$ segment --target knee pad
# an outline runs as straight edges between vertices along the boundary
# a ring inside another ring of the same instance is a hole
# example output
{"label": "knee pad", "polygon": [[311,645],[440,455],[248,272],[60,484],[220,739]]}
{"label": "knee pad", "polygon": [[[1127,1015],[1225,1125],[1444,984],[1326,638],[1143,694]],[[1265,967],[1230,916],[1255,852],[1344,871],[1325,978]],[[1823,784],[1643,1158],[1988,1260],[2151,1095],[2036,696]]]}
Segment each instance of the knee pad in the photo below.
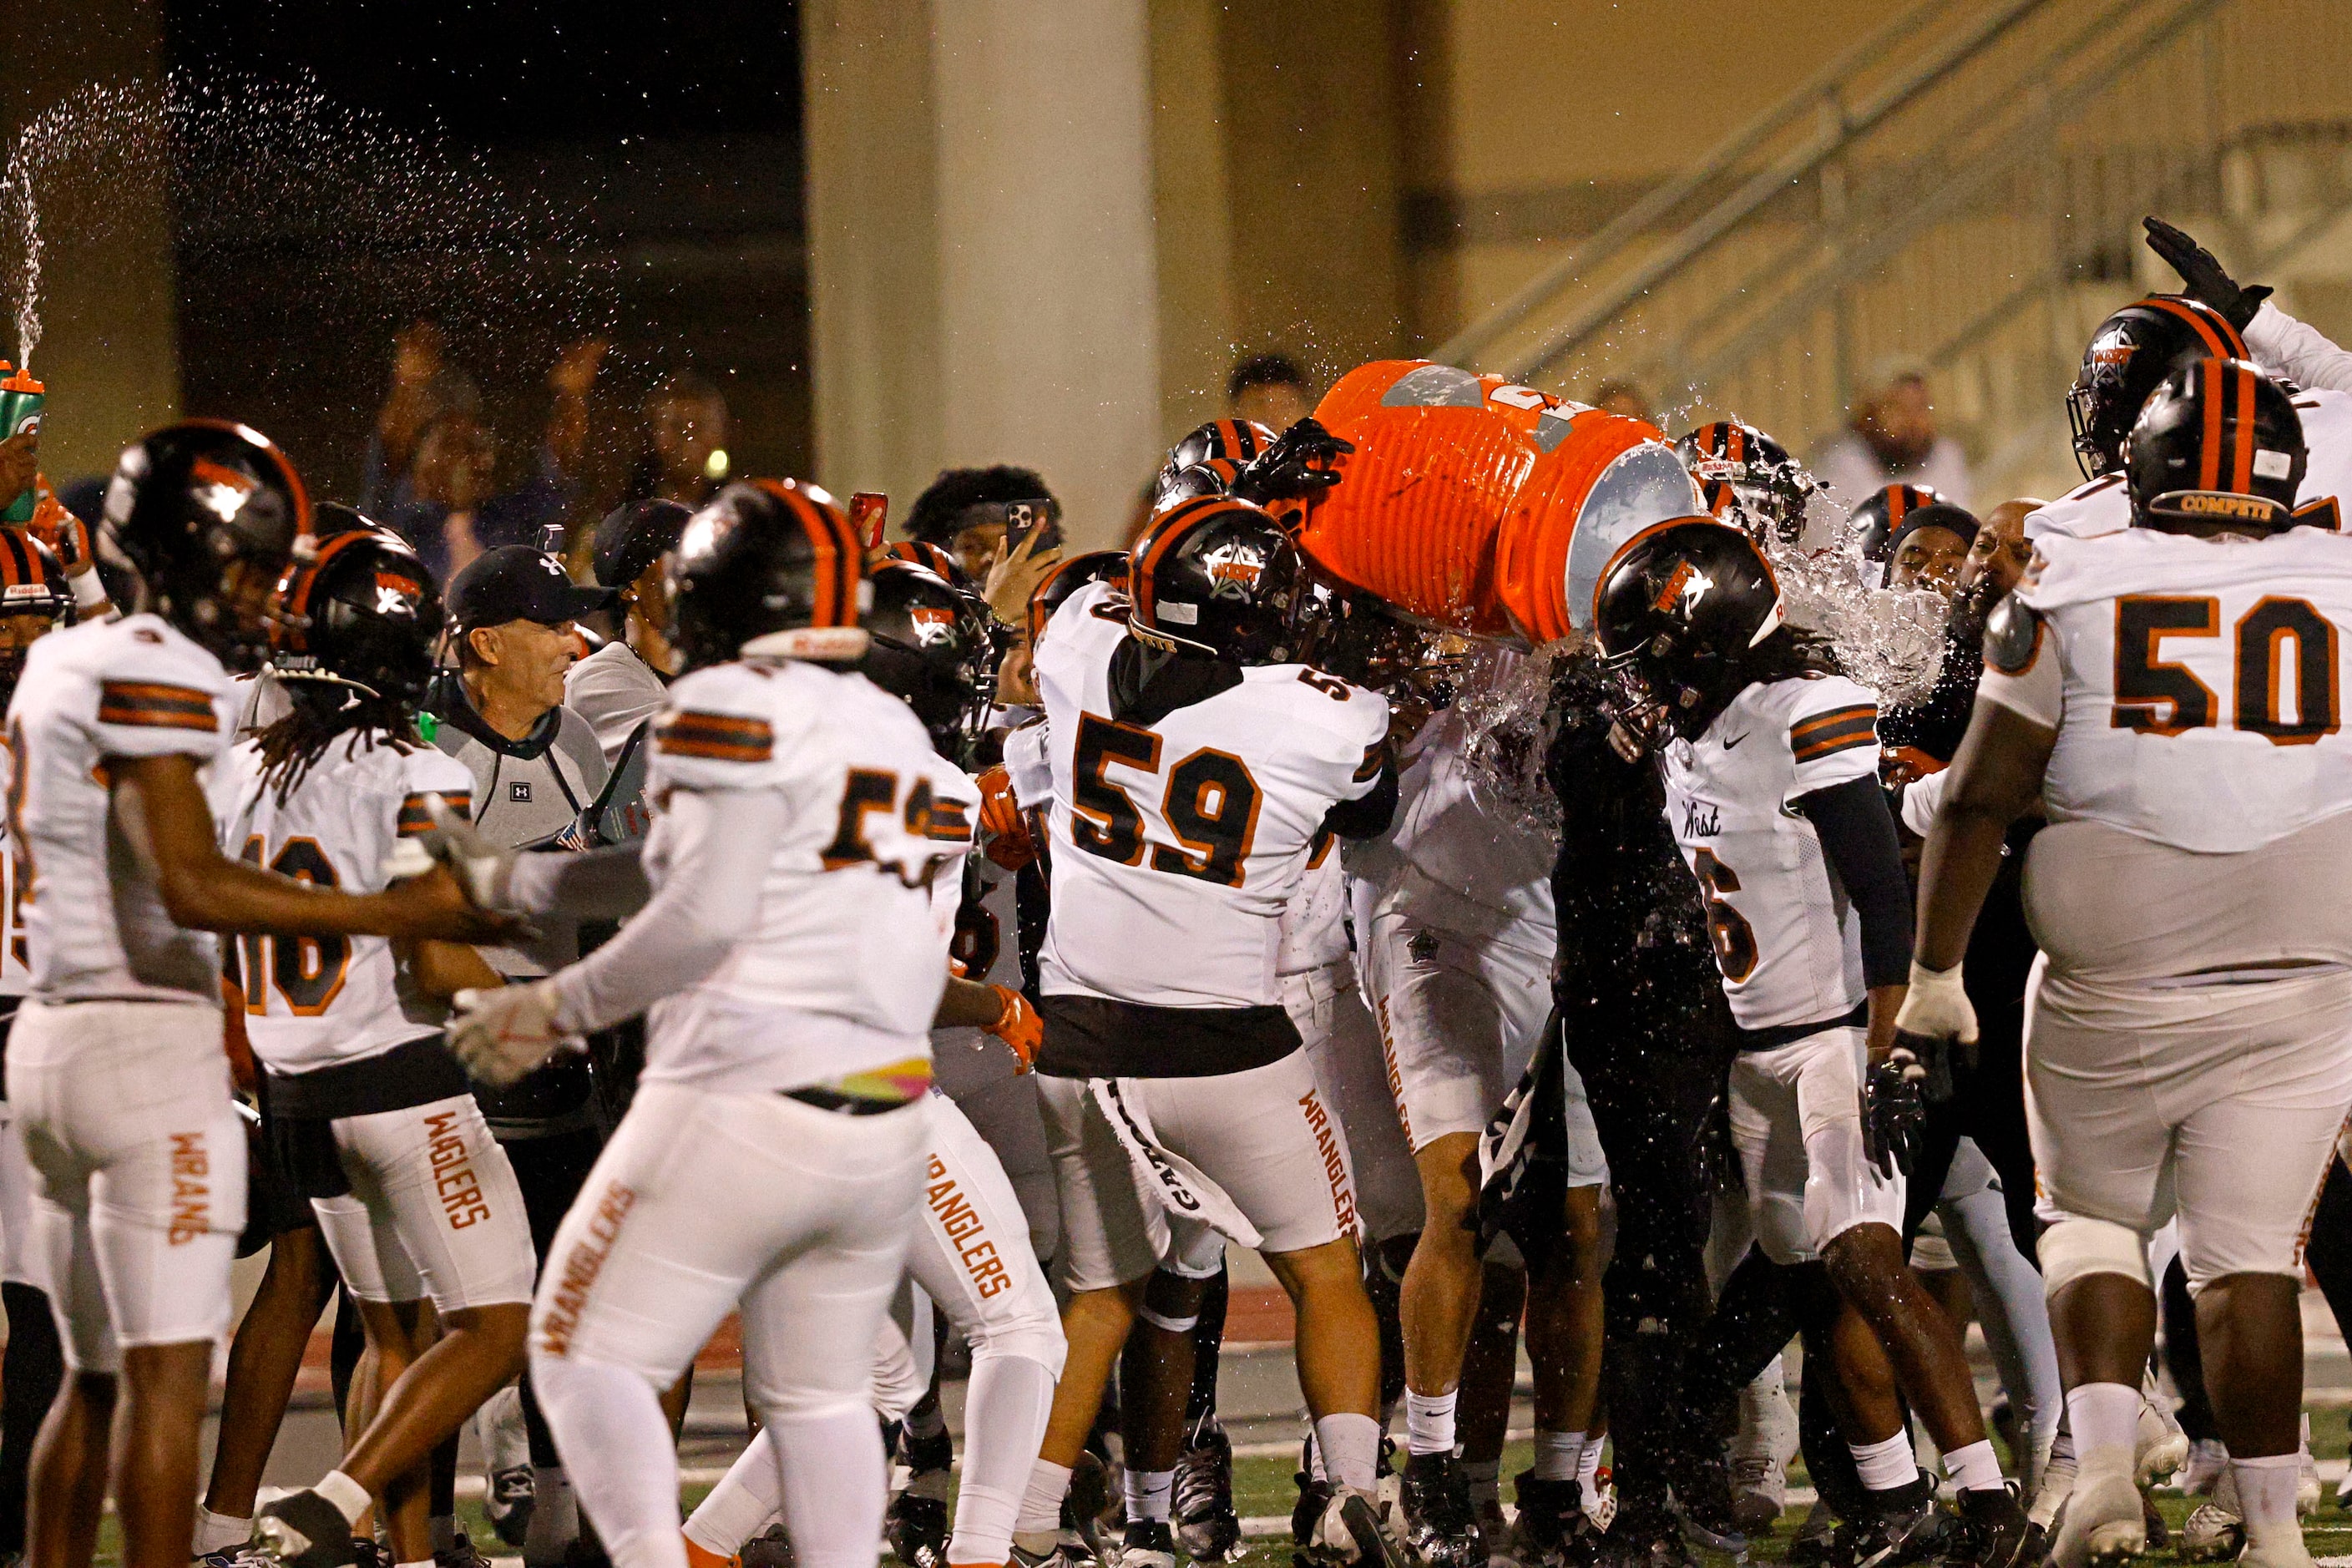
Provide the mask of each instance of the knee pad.
{"label": "knee pad", "polygon": [[1046,1368],[1052,1377],[1058,1380],[1066,1357],[1066,1341],[1057,1319],[1049,1314],[1039,1318],[1025,1316],[1018,1321],[996,1325],[981,1338],[973,1340],[971,1346],[973,1362],[1013,1357],[1034,1362]]}
{"label": "knee pad", "polygon": [[1148,1301],[1136,1308],[1136,1316],[1140,1320],[1168,1332],[1175,1334],[1190,1334],[1197,1326],[1199,1318],[1197,1313],[1181,1316],[1164,1314],[1154,1310]]}
{"label": "knee pad", "polygon": [[2108,1221],[2068,1216],[2051,1226],[2039,1239],[2038,1249],[2047,1297],[2053,1298],[2063,1287],[2076,1279],[2096,1273],[2120,1274],[2153,1289],[2147,1265],[2146,1237],[2134,1229]]}

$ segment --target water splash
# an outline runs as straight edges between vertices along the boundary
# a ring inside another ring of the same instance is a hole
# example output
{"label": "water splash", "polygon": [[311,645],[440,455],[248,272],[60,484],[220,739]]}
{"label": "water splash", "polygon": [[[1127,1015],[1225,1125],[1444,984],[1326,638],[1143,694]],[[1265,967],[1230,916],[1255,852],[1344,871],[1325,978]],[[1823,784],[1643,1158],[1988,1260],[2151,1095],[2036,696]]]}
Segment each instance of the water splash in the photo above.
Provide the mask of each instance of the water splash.
{"label": "water splash", "polygon": [[1463,728],[1463,754],[1479,800],[1553,836],[1560,830],[1563,814],[1547,775],[1555,669],[1570,646],[1560,641],[1524,654],[1488,644],[1469,654],[1459,675],[1454,708]]}
{"label": "water splash", "polygon": [[1793,548],[1767,548],[1780,579],[1790,624],[1828,638],[1846,675],[1877,693],[1883,709],[1924,703],[1936,686],[1944,657],[1950,605],[1931,590],[1895,590],[1878,585],[1881,564],[1864,560],[1856,547],[1848,544],[1811,552]]}

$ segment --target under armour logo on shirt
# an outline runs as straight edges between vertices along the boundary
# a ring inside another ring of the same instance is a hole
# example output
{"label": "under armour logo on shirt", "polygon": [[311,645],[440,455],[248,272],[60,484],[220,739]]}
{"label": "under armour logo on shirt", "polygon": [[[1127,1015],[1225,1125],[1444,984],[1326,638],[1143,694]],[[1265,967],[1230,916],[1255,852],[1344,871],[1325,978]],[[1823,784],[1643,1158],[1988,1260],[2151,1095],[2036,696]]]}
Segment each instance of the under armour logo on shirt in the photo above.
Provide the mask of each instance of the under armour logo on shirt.
{"label": "under armour logo on shirt", "polygon": [[531,786],[529,781],[514,781],[509,783],[509,799],[511,803],[529,804],[531,800]]}

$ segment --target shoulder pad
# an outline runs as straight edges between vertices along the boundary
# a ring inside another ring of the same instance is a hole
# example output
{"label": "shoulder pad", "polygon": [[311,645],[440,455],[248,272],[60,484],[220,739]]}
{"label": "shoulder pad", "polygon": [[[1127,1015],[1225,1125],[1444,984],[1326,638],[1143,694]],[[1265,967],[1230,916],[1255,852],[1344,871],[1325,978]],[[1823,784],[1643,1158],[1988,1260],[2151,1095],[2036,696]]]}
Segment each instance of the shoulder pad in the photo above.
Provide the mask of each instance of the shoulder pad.
{"label": "shoulder pad", "polygon": [[1982,648],[1985,664],[2008,676],[2021,676],[2032,668],[2042,645],[2044,629],[2042,616],[2011,594],[2003,596],[1988,616]]}

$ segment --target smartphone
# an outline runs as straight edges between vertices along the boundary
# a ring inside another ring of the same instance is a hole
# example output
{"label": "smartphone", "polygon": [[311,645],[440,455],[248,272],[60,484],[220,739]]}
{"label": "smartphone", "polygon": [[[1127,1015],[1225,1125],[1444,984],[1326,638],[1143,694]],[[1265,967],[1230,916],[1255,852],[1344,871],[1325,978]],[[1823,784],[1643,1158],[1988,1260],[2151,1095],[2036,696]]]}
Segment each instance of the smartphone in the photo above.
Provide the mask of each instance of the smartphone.
{"label": "smartphone", "polygon": [[864,548],[870,552],[881,548],[887,526],[888,499],[884,492],[861,491],[851,494],[848,510],[849,520]]}
{"label": "smartphone", "polygon": [[1036,547],[1039,552],[1059,549],[1063,542],[1059,522],[1060,511],[1058,502],[1049,498],[1002,502],[1005,526],[1003,556],[1009,559],[1022,549],[1024,542],[1033,532],[1040,535]]}

